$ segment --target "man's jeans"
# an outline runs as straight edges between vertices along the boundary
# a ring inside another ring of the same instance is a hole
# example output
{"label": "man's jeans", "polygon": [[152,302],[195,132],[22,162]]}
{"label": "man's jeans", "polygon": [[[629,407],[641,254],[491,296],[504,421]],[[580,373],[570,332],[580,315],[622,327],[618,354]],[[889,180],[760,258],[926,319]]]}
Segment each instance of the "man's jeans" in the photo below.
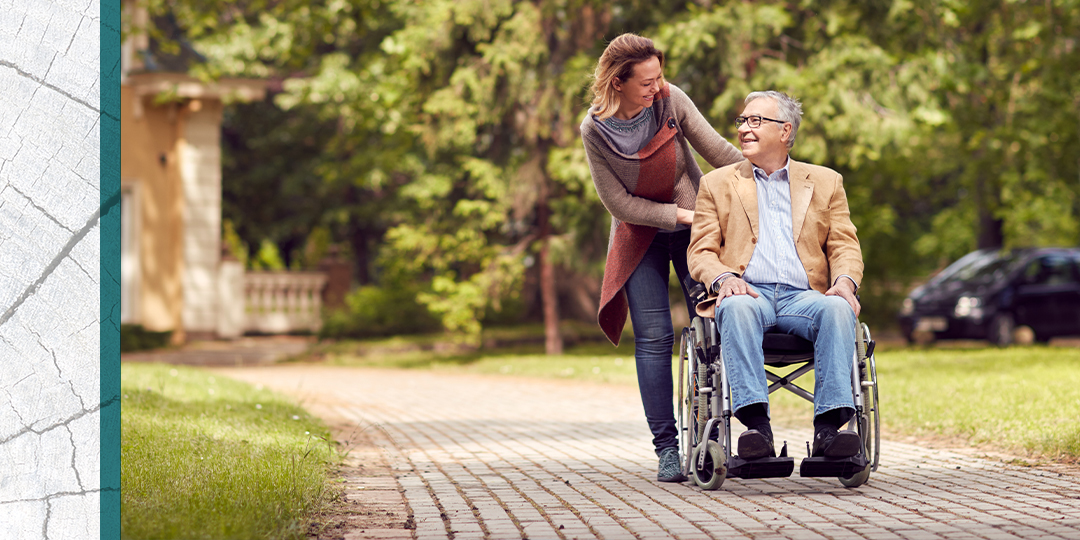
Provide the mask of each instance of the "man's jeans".
{"label": "man's jeans", "polygon": [[[668,284],[671,264],[673,265],[681,287],[687,271],[686,252],[689,244],[690,230],[671,233],[658,233],[641,261],[624,286],[628,299],[629,311],[635,338],[635,356],[638,382],[647,421],[653,436],[653,444],[658,455],[662,449],[678,446],[677,431],[673,406],[672,356],[674,340]],[[684,288],[683,292],[688,311],[692,309]]]}
{"label": "man's jeans", "polygon": [[768,403],[768,383],[765,375],[762,345],[763,333],[774,328],[781,332],[797,335],[814,343],[815,357],[815,416],[840,407],[854,408],[851,382],[852,378],[856,318],[849,304],[841,296],[826,296],[817,291],[799,289],[777,284],[759,284],[751,286],[760,296],[738,295],[725,298],[716,307],[716,320],[719,324],[722,351],[731,388],[733,411],[754,403]]}

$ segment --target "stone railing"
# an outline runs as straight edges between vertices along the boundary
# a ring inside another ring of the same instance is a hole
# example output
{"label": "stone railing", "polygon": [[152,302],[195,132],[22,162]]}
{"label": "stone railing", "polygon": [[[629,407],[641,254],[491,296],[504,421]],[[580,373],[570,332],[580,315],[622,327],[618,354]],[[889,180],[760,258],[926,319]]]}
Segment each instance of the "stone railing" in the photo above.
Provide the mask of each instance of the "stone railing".
{"label": "stone railing", "polygon": [[235,338],[245,333],[279,334],[301,331],[317,332],[322,325],[323,290],[329,280],[325,272],[265,271],[245,271],[237,260],[222,261],[219,277],[219,309],[217,325],[217,335],[222,338]]}
{"label": "stone railing", "polygon": [[296,331],[318,331],[321,327],[322,290],[326,284],[327,278],[325,274],[316,272],[245,272],[244,279],[245,331],[261,333],[286,333]]}

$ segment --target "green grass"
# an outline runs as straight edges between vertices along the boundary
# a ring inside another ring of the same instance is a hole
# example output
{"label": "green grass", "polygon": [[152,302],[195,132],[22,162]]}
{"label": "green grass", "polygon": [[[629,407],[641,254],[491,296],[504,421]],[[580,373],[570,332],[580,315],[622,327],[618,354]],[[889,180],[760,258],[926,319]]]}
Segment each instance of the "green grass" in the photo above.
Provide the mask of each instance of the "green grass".
{"label": "green grass", "polygon": [[[875,355],[879,378],[883,430],[888,434],[950,437],[974,445],[1057,460],[1074,461],[1080,458],[1080,349],[1063,347],[961,348],[931,349],[879,347]],[[432,339],[419,346],[405,337],[375,342],[343,342],[327,346],[320,353],[329,364],[574,379],[625,385],[636,385],[632,338],[626,338],[617,350],[605,342],[587,342],[570,348],[561,356],[544,356],[541,344],[468,352],[436,347]],[[808,426],[812,418],[811,404],[789,393],[780,391],[771,395],[774,420],[781,425]],[[813,390],[812,373],[798,380],[801,386]]]}
{"label": "green grass", "polygon": [[121,369],[122,405],[122,493],[121,523],[123,539],[305,539],[310,515],[320,509],[330,491],[327,487],[328,468],[338,459],[324,426],[301,409],[273,393],[196,369],[156,364],[124,364]]}
{"label": "green grass", "polygon": [[902,350],[876,354],[882,402],[882,418],[892,428],[904,433],[919,435],[929,434],[959,437],[976,444],[1029,453],[1051,459],[1075,461],[1080,454],[1080,349],[1060,347],[1031,346],[1004,349],[990,348],[963,350]]}

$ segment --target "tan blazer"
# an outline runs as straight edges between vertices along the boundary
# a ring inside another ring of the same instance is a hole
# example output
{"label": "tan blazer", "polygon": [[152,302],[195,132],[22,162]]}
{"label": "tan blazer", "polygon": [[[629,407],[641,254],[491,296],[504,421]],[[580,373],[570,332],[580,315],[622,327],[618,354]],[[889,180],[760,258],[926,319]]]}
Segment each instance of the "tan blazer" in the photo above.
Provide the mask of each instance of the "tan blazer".
{"label": "tan blazer", "polygon": [[[841,274],[849,276],[859,285],[863,276],[863,261],[855,227],[852,223],[841,175],[827,168],[791,160],[789,166],[793,236],[797,253],[807,273],[811,288],[824,293]],[[751,162],[743,161],[710,172],[701,179],[688,253],[689,270],[693,278],[709,286],[717,276],[728,271],[740,276],[750,261],[759,233],[757,190]]]}

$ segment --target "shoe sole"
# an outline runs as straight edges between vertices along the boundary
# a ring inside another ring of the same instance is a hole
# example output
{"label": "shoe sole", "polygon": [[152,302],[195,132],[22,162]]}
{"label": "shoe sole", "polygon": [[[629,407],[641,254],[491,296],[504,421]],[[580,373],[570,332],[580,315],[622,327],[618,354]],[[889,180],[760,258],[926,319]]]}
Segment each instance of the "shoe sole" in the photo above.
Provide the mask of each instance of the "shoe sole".
{"label": "shoe sole", "polygon": [[824,453],[825,457],[836,458],[845,458],[854,456],[859,452],[862,442],[857,433],[847,430],[838,432],[836,436],[831,443],[825,449]]}
{"label": "shoe sole", "polygon": [[657,481],[661,482],[670,483],[679,483],[687,481],[687,477],[679,473],[678,475],[670,477],[657,477]]}
{"label": "shoe sole", "polygon": [[773,455],[773,449],[763,434],[754,430],[750,430],[740,435],[738,441],[738,456],[745,460],[759,459]]}

